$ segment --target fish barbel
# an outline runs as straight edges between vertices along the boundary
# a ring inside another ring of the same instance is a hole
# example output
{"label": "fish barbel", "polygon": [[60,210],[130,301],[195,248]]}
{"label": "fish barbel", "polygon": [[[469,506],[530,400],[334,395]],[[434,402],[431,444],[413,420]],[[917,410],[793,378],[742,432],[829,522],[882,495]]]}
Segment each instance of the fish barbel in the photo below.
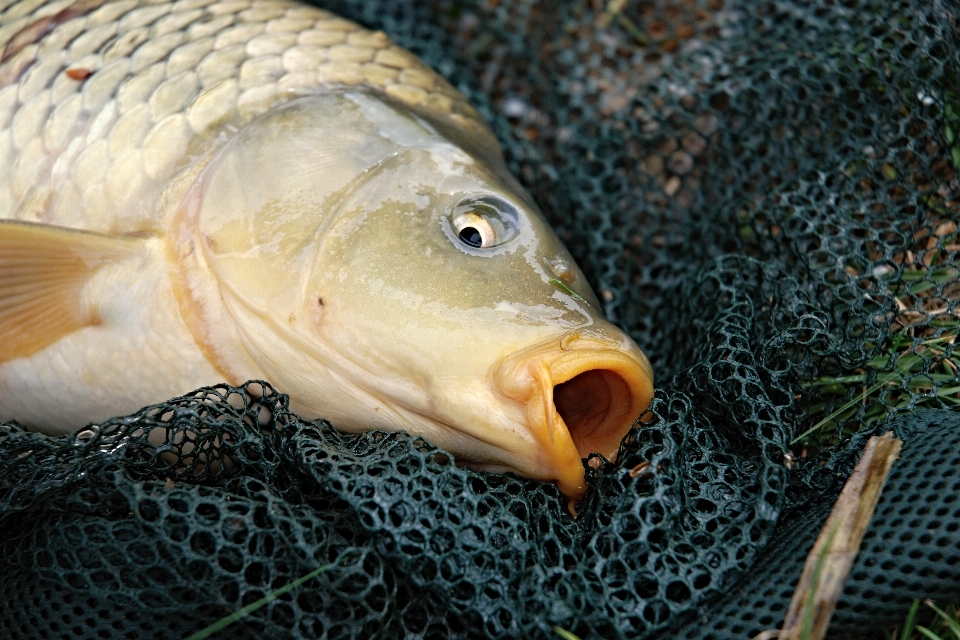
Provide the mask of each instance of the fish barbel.
{"label": "fish barbel", "polygon": [[5,4],[0,19],[0,417],[50,434],[63,433],[208,385],[265,378],[290,396],[292,408],[306,418],[325,417],[343,431],[407,430],[452,453],[461,465],[555,482],[574,501],[585,492],[582,458],[593,452],[613,458],[621,440],[653,398],[653,376],[648,360],[632,340],[605,319],[585,278],[526,193],[508,173],[495,138],[464,98],[429,67],[385,37],[322,10],[283,0],[77,1],[24,0]]}

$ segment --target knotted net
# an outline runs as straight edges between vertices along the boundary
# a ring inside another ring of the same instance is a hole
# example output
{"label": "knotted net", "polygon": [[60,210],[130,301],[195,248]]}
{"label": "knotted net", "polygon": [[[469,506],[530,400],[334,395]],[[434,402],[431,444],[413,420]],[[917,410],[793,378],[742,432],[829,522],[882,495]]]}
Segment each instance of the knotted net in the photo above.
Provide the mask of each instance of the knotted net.
{"label": "knotted net", "polygon": [[649,422],[626,437],[616,464],[590,460],[587,496],[575,521],[552,484],[463,470],[427,442],[401,434],[342,435],[324,421],[305,422],[288,411],[286,398],[265,383],[211,388],[57,439],[0,426],[0,635],[13,638],[182,638],[327,564],[324,572],[262,606],[223,633],[250,638],[549,638],[555,624],[586,638],[747,637],[780,622],[807,552],[868,435],[892,429],[906,440],[838,610],[834,633],[880,629],[901,619],[913,597],[960,597],[960,413],[960,354],[954,355],[960,301],[958,6],[950,2],[676,0],[672,2],[425,2],[344,0],[321,5],[390,35],[439,70],[477,106],[503,143],[509,166],[539,202],[600,294],[608,316],[627,330],[651,357],[659,384]]}

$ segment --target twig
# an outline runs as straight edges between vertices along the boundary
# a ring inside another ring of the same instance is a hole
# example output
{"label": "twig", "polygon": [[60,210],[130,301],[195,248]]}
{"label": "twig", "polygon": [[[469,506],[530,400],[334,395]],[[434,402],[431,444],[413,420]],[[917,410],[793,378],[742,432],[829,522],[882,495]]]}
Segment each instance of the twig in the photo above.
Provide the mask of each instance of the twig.
{"label": "twig", "polygon": [[604,11],[599,14],[597,21],[597,26],[601,29],[607,29],[615,18],[620,26],[630,34],[639,45],[644,46],[649,45],[649,39],[645,33],[631,20],[622,12],[627,8],[628,0],[609,0]]}
{"label": "twig", "polygon": [[847,482],[819,536],[808,556],[779,636],[779,640],[820,640],[826,632],[829,622],[876,506],[879,496],[893,463],[897,459],[902,442],[890,433],[870,439],[861,458]]}

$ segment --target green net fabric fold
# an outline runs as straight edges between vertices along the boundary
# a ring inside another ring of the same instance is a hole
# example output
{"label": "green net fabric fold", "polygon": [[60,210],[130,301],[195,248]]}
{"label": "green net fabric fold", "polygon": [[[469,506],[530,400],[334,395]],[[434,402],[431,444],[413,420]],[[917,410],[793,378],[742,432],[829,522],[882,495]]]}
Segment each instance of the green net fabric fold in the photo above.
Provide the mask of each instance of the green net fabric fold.
{"label": "green net fabric fold", "polygon": [[[286,398],[255,382],[245,389],[212,388],[67,437],[49,438],[10,427],[4,435],[5,470],[18,480],[4,496],[3,588],[15,619],[10,632],[26,627],[22,616],[37,616],[34,601],[62,600],[88,611],[96,626],[105,620],[136,637],[177,637],[215,620],[324,564],[338,563],[295,597],[277,599],[244,622],[250,632],[285,638],[292,630],[303,637],[398,637],[413,633],[436,637],[507,637],[548,635],[553,624],[590,628],[603,637],[666,627],[677,613],[713,594],[745,568],[772,528],[782,487],[783,468],[763,459],[760,447],[724,456],[730,443],[704,426],[678,422],[694,413],[686,397],[655,401],[660,426],[637,432],[615,470],[603,466],[590,478],[593,490],[576,521],[565,513],[564,499],[551,484],[461,470],[436,448],[404,434],[343,435],[324,422],[303,422],[286,410]],[[55,634],[64,628],[57,615],[38,619]],[[637,460],[650,461],[650,474],[629,475]]]}
{"label": "green net fabric fold", "polygon": [[[941,410],[927,410],[899,418],[888,426],[904,443],[900,458],[893,467],[833,617],[827,638],[862,637],[871,630],[889,630],[902,624],[914,599],[921,596],[941,603],[956,602],[960,594],[960,550],[957,532],[960,527],[960,512],[956,504],[960,489],[960,414]],[[722,598],[698,610],[687,624],[671,631],[672,637],[718,640],[731,637],[748,638],[782,623],[808,554],[830,513],[832,502],[822,495],[816,502],[784,513],[768,546],[738,582]],[[849,471],[849,459],[840,463],[841,474]],[[865,444],[865,436],[857,437],[858,444]]]}
{"label": "green net fabric fold", "polygon": [[[960,322],[960,240],[957,235],[960,112],[957,4],[937,1],[628,2],[615,14],[602,2],[344,2],[321,4],[389,35],[439,70],[478,107],[502,141],[509,166],[539,202],[589,277],[611,318],[627,330],[652,358],[659,388],[646,423],[626,437],[617,462],[588,466],[589,491],[574,521],[553,485],[459,469],[441,450],[405,434],[342,435],[324,421],[302,422],[268,383],[210,388],[57,439],[0,426],[0,636],[15,638],[182,638],[328,563],[335,566],[265,605],[222,633],[250,638],[550,638],[556,624],[585,638],[736,637],[778,623],[809,545],[869,434],[895,429],[907,439],[837,614],[836,634],[888,626],[914,597],[960,598],[960,513],[954,507],[960,378],[954,344]],[[877,593],[897,603],[878,614]]]}

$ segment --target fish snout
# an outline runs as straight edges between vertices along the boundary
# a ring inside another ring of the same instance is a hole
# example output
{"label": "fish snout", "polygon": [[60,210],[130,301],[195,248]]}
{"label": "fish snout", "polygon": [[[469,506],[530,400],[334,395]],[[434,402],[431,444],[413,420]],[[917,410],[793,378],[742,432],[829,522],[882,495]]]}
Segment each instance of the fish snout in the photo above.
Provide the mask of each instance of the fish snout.
{"label": "fish snout", "polygon": [[586,492],[584,470],[581,459],[597,452],[609,460],[614,460],[621,441],[653,399],[653,378],[649,363],[642,351],[628,338],[622,341],[583,336],[573,333],[508,358],[495,371],[495,385],[503,395],[526,406],[527,426],[540,447],[531,463],[534,468],[530,475],[557,483],[558,487],[571,501],[571,508]]}

